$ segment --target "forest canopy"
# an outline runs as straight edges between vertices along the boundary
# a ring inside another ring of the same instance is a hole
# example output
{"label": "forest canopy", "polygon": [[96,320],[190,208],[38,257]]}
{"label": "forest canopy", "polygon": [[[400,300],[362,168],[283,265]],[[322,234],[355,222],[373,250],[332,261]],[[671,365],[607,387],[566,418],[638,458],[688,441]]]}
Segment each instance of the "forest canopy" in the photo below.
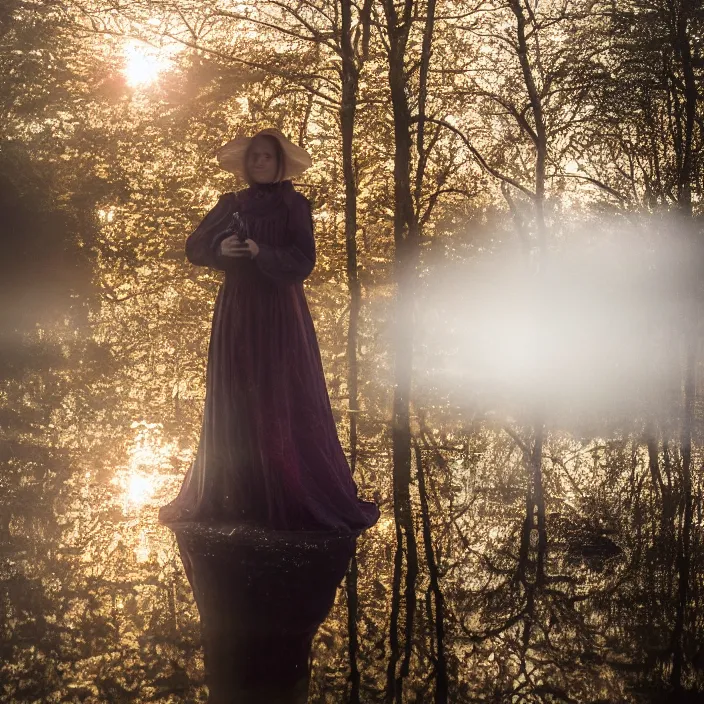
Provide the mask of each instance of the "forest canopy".
{"label": "forest canopy", "polygon": [[[306,285],[338,429],[361,493],[381,504],[383,517],[365,552],[370,574],[359,577],[360,623],[371,644],[360,645],[370,701],[430,686],[459,703],[483,692],[567,701],[625,701],[643,685],[662,691],[701,691],[702,615],[694,606],[702,596],[702,392],[701,313],[704,128],[704,12],[698,0],[268,0],[246,1],[7,0],[0,9],[0,207],[2,212],[0,396],[2,479],[0,541],[21,558],[3,566],[6,623],[54,602],[60,620],[29,626],[26,639],[91,670],[89,639],[134,655],[136,647],[124,633],[103,631],[117,607],[115,583],[154,574],[153,592],[139,592],[135,613],[151,613],[158,643],[150,650],[149,671],[119,685],[133,692],[162,674],[163,648],[176,631],[196,649],[184,580],[172,589],[170,617],[160,618],[160,588],[177,583],[172,551],[154,526],[154,505],[172,497],[198,443],[211,315],[221,274],[187,263],[184,240],[221,195],[246,185],[218,167],[214,152],[229,139],[273,125],[311,153],[314,165],[294,184],[312,203],[318,262]],[[63,696],[83,675],[53,672],[10,628],[4,670],[22,701],[19,672],[44,683],[40,696]],[[629,680],[611,665],[617,659],[642,666]],[[80,627],[86,635],[68,648],[63,630]],[[384,664],[373,658],[373,642],[389,646]],[[340,655],[322,645],[317,656],[329,665]],[[359,688],[360,680],[337,674],[337,686]],[[85,691],[107,697],[107,677]],[[338,612],[330,632],[347,633]]]}

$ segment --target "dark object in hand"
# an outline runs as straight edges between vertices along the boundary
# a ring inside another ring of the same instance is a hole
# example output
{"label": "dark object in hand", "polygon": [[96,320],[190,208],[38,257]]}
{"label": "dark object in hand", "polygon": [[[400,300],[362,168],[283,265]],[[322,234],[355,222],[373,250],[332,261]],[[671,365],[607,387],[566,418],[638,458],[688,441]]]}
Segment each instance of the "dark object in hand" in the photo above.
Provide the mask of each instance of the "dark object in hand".
{"label": "dark object in hand", "polygon": [[240,242],[244,242],[247,238],[247,225],[238,212],[234,212],[229,226],[230,234],[235,234]]}
{"label": "dark object in hand", "polygon": [[234,235],[240,243],[244,243],[247,238],[247,225],[238,212],[234,212],[227,226],[213,238],[213,247],[215,251],[218,251],[223,240]]}

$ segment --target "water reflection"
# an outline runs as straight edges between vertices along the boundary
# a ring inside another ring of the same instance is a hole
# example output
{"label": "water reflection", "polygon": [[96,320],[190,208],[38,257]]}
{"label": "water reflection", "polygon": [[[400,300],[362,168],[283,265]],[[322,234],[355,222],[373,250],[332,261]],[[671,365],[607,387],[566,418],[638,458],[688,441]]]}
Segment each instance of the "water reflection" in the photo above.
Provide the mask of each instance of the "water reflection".
{"label": "water reflection", "polygon": [[[691,550],[686,562],[681,547],[685,515],[677,496],[681,459],[661,444],[649,458],[637,441],[603,441],[577,454],[573,439],[552,433],[545,453],[557,461],[545,467],[551,492],[546,512],[546,544],[524,528],[526,476],[511,455],[510,438],[479,430],[472,439],[484,452],[469,452],[472,482],[450,494],[447,488],[459,472],[456,460],[443,465],[437,447],[451,448],[449,437],[430,438],[418,467],[417,520],[407,526],[415,537],[415,572],[410,571],[409,553],[396,549],[395,521],[387,503],[382,520],[355,545],[324,537],[270,535],[242,531],[170,531],[156,524],[156,506],[164,499],[157,491],[149,505],[122,512],[122,488],[109,482],[85,484],[85,472],[66,474],[60,486],[28,484],[23,496],[19,479],[30,476],[31,454],[6,494],[0,496],[0,702],[206,702],[202,655],[204,646],[212,702],[224,701],[236,691],[240,701],[298,700],[318,704],[333,702],[380,704],[388,700],[404,702],[608,702],[697,701],[704,686],[702,599],[702,513],[698,497],[691,518]],[[359,567],[334,599],[354,547],[358,548]],[[664,474],[665,500],[647,487],[656,468]],[[676,661],[681,669],[679,688],[672,685]]]}
{"label": "water reflection", "polygon": [[308,701],[311,645],[316,632],[329,613],[355,547],[355,538],[334,533],[286,533],[245,526],[209,526],[202,524],[173,525],[184,568],[192,589],[201,619],[206,678],[210,694],[208,701],[212,704],[303,704]]}
{"label": "water reflection", "polygon": [[[461,414],[443,406],[419,421],[409,513],[398,517],[381,472],[367,482],[382,487],[383,519],[353,545],[323,537],[267,535],[239,531],[171,532],[156,523],[157,508],[175,491],[190,452],[187,432],[144,422],[125,428],[122,414],[111,428],[80,426],[69,437],[86,437],[85,444],[59,452],[47,445],[42,424],[34,435],[23,431],[36,412],[19,403],[25,392],[18,390],[4,410],[9,418],[0,446],[0,702],[155,702],[165,704],[237,700],[303,701],[307,690],[309,704],[381,704],[386,701],[467,704],[471,702],[596,702],[631,703],[701,701],[704,688],[704,493],[702,415],[698,408],[690,473],[680,446],[678,427],[641,422],[600,435],[578,437],[552,426],[545,431],[540,466],[526,450],[536,447],[536,429],[479,422],[463,426]],[[535,467],[542,468],[545,524],[534,520]],[[336,591],[355,546],[359,565],[353,560],[342,590]],[[262,682],[265,668],[277,678]],[[37,397],[54,387],[47,380]],[[204,675],[203,645],[209,670]]]}

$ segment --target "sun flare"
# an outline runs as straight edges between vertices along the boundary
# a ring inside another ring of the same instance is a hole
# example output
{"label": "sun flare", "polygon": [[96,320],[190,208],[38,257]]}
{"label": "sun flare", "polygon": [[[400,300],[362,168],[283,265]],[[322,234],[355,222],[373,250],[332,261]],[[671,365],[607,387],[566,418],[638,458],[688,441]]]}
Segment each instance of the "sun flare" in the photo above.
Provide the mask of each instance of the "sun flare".
{"label": "sun flare", "polygon": [[158,49],[142,42],[132,41],[124,46],[124,65],[123,72],[130,87],[135,88],[146,87],[156,82],[162,73],[172,68],[173,63],[164,50]]}
{"label": "sun flare", "polygon": [[167,480],[173,469],[174,460],[182,463],[189,459],[191,451],[180,451],[175,441],[164,441],[162,424],[143,421],[132,422],[132,429],[135,433],[131,446],[128,451],[125,464],[117,468],[112,483],[120,488],[118,500],[126,513],[141,509],[152,502]]}
{"label": "sun flare", "polygon": [[132,474],[127,481],[125,496],[127,502],[133,505],[142,505],[148,503],[153,495],[156,488],[154,478],[144,474]]}

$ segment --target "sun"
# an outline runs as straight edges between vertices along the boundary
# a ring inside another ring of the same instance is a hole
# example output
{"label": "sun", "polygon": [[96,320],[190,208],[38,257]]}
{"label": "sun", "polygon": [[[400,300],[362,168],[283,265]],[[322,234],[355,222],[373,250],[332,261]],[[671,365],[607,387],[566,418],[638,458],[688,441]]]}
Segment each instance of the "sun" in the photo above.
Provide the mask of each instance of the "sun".
{"label": "sun", "polygon": [[144,88],[156,82],[161,74],[173,67],[173,63],[165,50],[153,47],[143,42],[133,40],[125,44],[123,51],[124,59],[123,75],[125,75],[128,85],[133,88]]}

